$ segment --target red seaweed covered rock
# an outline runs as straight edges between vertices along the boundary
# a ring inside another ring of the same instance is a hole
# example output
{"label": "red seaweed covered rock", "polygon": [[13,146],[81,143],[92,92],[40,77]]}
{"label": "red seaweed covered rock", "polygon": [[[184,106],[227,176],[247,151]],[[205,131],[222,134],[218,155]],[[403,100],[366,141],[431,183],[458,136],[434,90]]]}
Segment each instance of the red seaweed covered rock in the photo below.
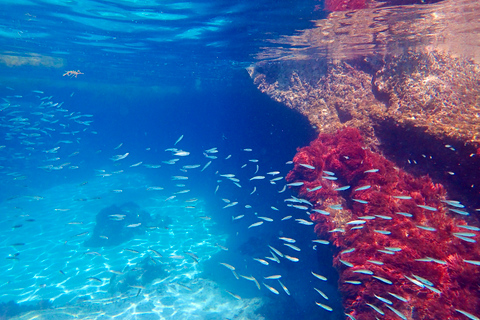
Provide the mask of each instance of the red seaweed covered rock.
{"label": "red seaweed covered rock", "polygon": [[303,182],[295,185],[299,196],[312,203],[310,218],[316,223],[315,230],[320,238],[329,240],[335,247],[334,264],[340,273],[339,288],[343,295],[345,312],[357,320],[376,319],[476,319],[480,314],[480,247],[476,239],[480,231],[477,221],[460,202],[446,199],[446,191],[442,185],[433,183],[429,176],[415,177],[398,168],[384,157],[365,148],[359,130],[348,128],[333,135],[322,134],[308,146],[300,149],[294,158],[295,167],[287,176],[288,183]]}

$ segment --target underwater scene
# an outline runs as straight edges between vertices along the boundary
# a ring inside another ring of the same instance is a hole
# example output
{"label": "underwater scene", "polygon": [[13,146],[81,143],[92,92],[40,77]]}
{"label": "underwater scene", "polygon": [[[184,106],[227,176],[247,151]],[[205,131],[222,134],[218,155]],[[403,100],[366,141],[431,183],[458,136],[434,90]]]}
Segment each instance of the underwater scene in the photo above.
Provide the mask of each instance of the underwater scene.
{"label": "underwater scene", "polygon": [[63,0],[0,0],[0,320],[6,319],[271,320],[367,320],[480,319],[480,3],[474,0],[317,0],[281,1]]}

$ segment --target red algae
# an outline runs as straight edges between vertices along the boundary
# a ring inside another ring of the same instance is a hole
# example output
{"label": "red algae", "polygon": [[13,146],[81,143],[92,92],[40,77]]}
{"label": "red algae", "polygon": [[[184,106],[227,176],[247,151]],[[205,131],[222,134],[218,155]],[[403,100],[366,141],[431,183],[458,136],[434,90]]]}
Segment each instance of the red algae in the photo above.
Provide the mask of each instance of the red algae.
{"label": "red algae", "polygon": [[[323,213],[312,211],[310,218],[316,223],[315,231],[320,238],[329,240],[335,246],[333,263],[340,273],[339,288],[342,293],[345,312],[358,320],[379,318],[393,319],[468,319],[459,310],[476,316],[480,316],[480,265],[465,262],[464,260],[480,261],[480,245],[475,239],[479,232],[459,227],[467,224],[466,219],[473,225],[477,224],[476,217],[459,215],[449,210],[446,200],[446,191],[442,185],[433,183],[429,176],[415,177],[398,168],[384,157],[365,148],[362,137],[357,129],[348,128],[333,134],[322,134],[307,147],[299,149],[294,159],[295,166],[286,178],[288,182],[304,182],[303,186],[295,188],[301,198],[309,200],[318,211],[323,209]],[[339,191],[334,190],[346,186],[351,188]],[[453,234],[460,233],[464,239]],[[320,189],[309,191],[321,185]],[[310,169],[304,165],[315,167]]]}

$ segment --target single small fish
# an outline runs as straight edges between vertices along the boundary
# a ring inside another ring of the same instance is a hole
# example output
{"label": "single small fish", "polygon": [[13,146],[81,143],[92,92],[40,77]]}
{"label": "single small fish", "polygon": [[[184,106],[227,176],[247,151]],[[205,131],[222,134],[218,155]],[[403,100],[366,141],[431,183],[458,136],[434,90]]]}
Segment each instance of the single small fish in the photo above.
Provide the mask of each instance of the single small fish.
{"label": "single small fish", "polygon": [[342,210],[343,208],[341,204],[336,204],[334,205],[329,205],[328,207],[334,210]]}
{"label": "single small fish", "polygon": [[217,243],[215,243],[215,246],[219,247],[221,250],[228,251],[229,249],[228,248]]}
{"label": "single small fish", "polygon": [[309,207],[301,205],[288,205],[290,206],[297,209],[304,210],[308,210],[309,208]]}
{"label": "single small fish", "polygon": [[233,215],[232,217],[232,221],[240,219],[244,217],[244,215],[240,215],[235,217]]}
{"label": "single small fish", "polygon": [[472,243],[476,243],[476,240],[472,239],[471,238],[458,235],[454,234],[454,236],[464,241]]}
{"label": "single small fish", "polygon": [[134,224],[130,224],[125,227],[129,228],[135,228],[140,226],[141,224],[142,223],[138,223]]}
{"label": "single small fish", "polygon": [[148,250],[152,251],[154,253],[159,257],[163,257],[159,252],[153,249],[149,248]]}
{"label": "single small fish", "polygon": [[152,190],[157,191],[165,189],[163,187],[153,186],[151,187],[147,187],[147,191],[151,191]]}
{"label": "single small fish", "polygon": [[296,251],[301,251],[301,249],[296,246],[293,245],[289,243],[284,243],[284,245],[289,247]]}
{"label": "single small fish", "polygon": [[276,254],[281,257],[284,257],[284,255],[277,249],[269,245],[267,246]]}
{"label": "single small fish", "polygon": [[270,171],[272,172],[267,172],[268,175],[277,175],[281,173],[278,171]]}
{"label": "single small fish", "polygon": [[400,296],[396,294],[389,292],[388,293],[399,300],[404,302],[408,302],[408,300],[407,299]]}
{"label": "single small fish", "polygon": [[457,227],[462,228],[473,231],[480,231],[480,228],[474,226],[464,225],[456,225]]}
{"label": "single small fish", "polygon": [[232,202],[228,204],[221,209],[223,209],[227,208],[232,207],[238,204],[238,202]]}
{"label": "single small fish", "polygon": [[384,263],[380,261],[372,260],[366,260],[369,262],[376,265],[384,265]]}
{"label": "single small fish", "polygon": [[316,304],[317,305],[326,310],[330,312],[334,310],[330,307],[321,303],[317,302],[315,302]]}
{"label": "single small fish", "polygon": [[413,217],[413,215],[409,213],[403,212],[396,212],[396,214],[402,215],[408,217]]}
{"label": "single small fish", "polygon": [[379,300],[389,305],[392,305],[393,303],[393,302],[385,298],[378,296],[375,294],[373,295]]}
{"label": "single small fish", "polygon": [[399,311],[391,306],[387,304],[386,307],[388,308],[403,320],[407,320],[407,317],[404,315]]}
{"label": "single small fish", "polygon": [[175,145],[181,141],[183,139],[184,135],[181,135],[176,141],[174,144]]}
{"label": "single small fish", "polygon": [[286,294],[290,296],[290,293],[287,287],[279,280],[278,281],[279,283],[285,292]]}
{"label": "single small fish", "polygon": [[416,227],[423,230],[435,232],[436,230],[435,228],[426,226],[416,225]]}
{"label": "single small fish", "polygon": [[330,213],[324,210],[316,209],[312,209],[312,211],[319,213],[323,215],[328,215],[326,216],[330,215]]}
{"label": "single small fish", "polygon": [[331,180],[329,181],[334,181],[338,179],[337,177],[331,176],[321,176],[322,179]]}
{"label": "single small fish", "polygon": [[130,165],[130,167],[136,167],[142,164],[144,162],[140,162]]}
{"label": "single small fish", "polygon": [[247,277],[249,276],[239,275],[242,277],[250,281],[254,282],[259,290],[261,289],[260,286],[260,285],[256,279],[257,278],[252,277],[254,276]]}
{"label": "single small fish", "polygon": [[198,255],[197,257],[194,253],[187,251],[182,251],[193,259],[195,263],[199,263],[199,260]]}
{"label": "single small fish", "polygon": [[268,265],[270,264],[266,261],[262,259],[257,258],[253,258],[253,260],[257,261],[264,265]]}
{"label": "single small fish", "polygon": [[392,220],[392,217],[383,215],[375,215],[376,217],[387,220]]}
{"label": "single small fish", "polygon": [[458,233],[454,233],[452,234],[456,236],[469,237],[474,237],[478,234],[466,232],[456,232]]}
{"label": "single small fish", "polygon": [[326,240],[312,240],[312,242],[321,244],[326,245],[328,245],[330,242]]}
{"label": "single small fish", "polygon": [[364,220],[355,220],[347,222],[347,225],[359,225],[364,224],[367,222]]}
{"label": "single small fish", "polygon": [[479,318],[476,316],[472,314],[465,311],[458,309],[456,309],[454,310],[464,315],[470,319],[473,320],[480,320],[480,318]]}
{"label": "single small fish", "polygon": [[323,292],[320,290],[316,288],[313,289],[320,294],[325,300],[329,300],[328,296]]}
{"label": "single small fish", "polygon": [[188,180],[188,177],[184,176],[172,176],[172,178],[170,179],[175,180]]}
{"label": "single small fish", "polygon": [[349,189],[351,187],[349,186],[342,186],[344,187],[335,188],[334,191],[344,191]]}
{"label": "single small fish", "polygon": [[348,267],[354,267],[354,265],[352,263],[345,261],[341,259],[339,259],[340,262]]}
{"label": "single small fish", "polygon": [[330,171],[323,170],[322,172],[327,175],[332,176],[334,176],[336,174]]}
{"label": "single small fish", "polygon": [[272,222],[274,221],[273,219],[268,217],[258,216],[258,218],[268,222]]}
{"label": "single small fish", "polygon": [[111,158],[110,159],[114,161],[118,161],[126,158],[129,154],[128,152],[123,155],[117,155]]}
{"label": "single small fish", "polygon": [[309,192],[313,192],[321,189],[322,188],[321,184],[320,186],[318,186],[312,189],[307,188],[308,193]]}
{"label": "single small fish", "polygon": [[359,191],[366,190],[372,187],[370,186],[372,185],[364,185],[366,186],[359,187],[353,190],[356,191],[354,192]]}
{"label": "single small fish", "polygon": [[265,284],[266,283],[262,283],[265,287],[273,293],[277,295],[280,293],[274,288],[270,286]]}
{"label": "single small fish", "polygon": [[288,183],[287,186],[294,187],[300,186],[304,185],[304,182],[294,182],[292,183]]}
{"label": "single small fish", "polygon": [[363,269],[356,269],[358,270],[354,270],[353,273],[359,273],[367,275],[373,275],[373,272],[369,270]]}
{"label": "single small fish", "polygon": [[187,156],[191,153],[189,152],[180,150],[176,152],[173,154],[176,156]]}
{"label": "single small fish", "polygon": [[265,176],[255,176],[251,178],[250,177],[250,181],[255,180],[260,180],[265,179]]}
{"label": "single small fish", "polygon": [[298,262],[299,260],[298,258],[287,255],[284,255],[285,258],[293,262]]}
{"label": "single small fish", "polygon": [[356,230],[365,228],[364,227],[364,225],[359,225],[361,226],[357,226],[351,227],[351,230]]}
{"label": "single small fish", "polygon": [[196,164],[194,165],[185,165],[181,168],[185,169],[189,170],[187,169],[193,169],[197,168],[201,166],[200,164]]}
{"label": "single small fish", "polygon": [[379,169],[372,169],[364,171],[364,173],[375,173],[379,171]]}
{"label": "single small fish", "polygon": [[312,271],[311,270],[312,275],[319,279],[323,281],[327,281],[328,279],[325,277],[321,275],[317,274]]}
{"label": "single small fish", "polygon": [[422,205],[418,205],[417,203],[417,206],[426,210],[433,211],[437,211],[437,208],[435,208],[430,206]]}
{"label": "single small fish", "polygon": [[127,251],[128,251],[132,253],[139,254],[140,252],[136,250],[128,248],[125,248],[122,250]]}
{"label": "single small fish", "polygon": [[468,263],[473,265],[480,266],[480,261],[474,260],[462,260],[466,263]]}
{"label": "single small fish", "polygon": [[403,276],[414,284],[420,287],[421,288],[425,288],[425,285],[421,282],[415,279],[411,278],[407,276]]}
{"label": "single small fish", "polygon": [[347,249],[340,252],[340,256],[341,255],[353,252],[355,251],[355,248],[349,248],[351,249]]}
{"label": "single small fish", "polygon": [[390,231],[382,230],[374,230],[374,232],[385,235],[390,235],[391,233]]}
{"label": "single small fish", "polygon": [[461,215],[467,216],[471,214],[470,213],[465,211],[460,210],[452,208],[449,208],[449,210]]}
{"label": "single small fish", "polygon": [[373,220],[377,217],[373,216],[361,216],[357,218],[359,218],[360,219],[369,220]]}
{"label": "single small fish", "polygon": [[276,280],[281,278],[283,276],[279,275],[274,275],[270,276],[264,277],[264,279],[271,280]]}
{"label": "single small fish", "polygon": [[363,283],[360,281],[351,280],[347,280],[343,282],[345,283],[355,285],[360,285]]}
{"label": "single small fish", "polygon": [[375,306],[371,304],[367,303],[365,304],[367,305],[377,312],[378,313],[382,315],[386,314],[382,311],[382,310]]}
{"label": "single small fish", "polygon": [[364,200],[358,199],[354,199],[352,198],[353,201],[363,204],[368,204],[369,202]]}
{"label": "single small fish", "polygon": [[374,278],[380,281],[390,285],[393,284],[392,281],[389,280],[382,277],[376,276],[371,276]]}
{"label": "single small fish", "polygon": [[299,166],[302,166],[308,169],[315,170],[315,167],[307,164],[299,164]]}
{"label": "single small fish", "polygon": [[251,227],[256,227],[261,225],[265,222],[262,221],[261,221],[254,223],[249,226],[248,229],[253,228]]}
{"label": "single small fish", "polygon": [[308,221],[307,221],[303,219],[295,219],[295,222],[296,220],[299,224],[308,225],[312,225],[315,223]]}
{"label": "single small fish", "polygon": [[233,293],[227,290],[224,290],[233,297],[238,300],[241,300],[241,297],[240,296]]}
{"label": "single small fish", "polygon": [[295,243],[296,241],[295,239],[283,237],[279,237],[278,239],[279,239],[286,242],[291,243]]}
{"label": "single small fish", "polygon": [[413,198],[410,196],[391,196],[394,198],[404,200],[409,200]]}
{"label": "single small fish", "polygon": [[282,221],[291,219],[293,217],[291,216],[286,216],[281,219]]}
{"label": "single small fish", "polygon": [[236,270],[234,269],[236,268],[231,265],[226,263],[221,262],[219,263],[232,271]]}

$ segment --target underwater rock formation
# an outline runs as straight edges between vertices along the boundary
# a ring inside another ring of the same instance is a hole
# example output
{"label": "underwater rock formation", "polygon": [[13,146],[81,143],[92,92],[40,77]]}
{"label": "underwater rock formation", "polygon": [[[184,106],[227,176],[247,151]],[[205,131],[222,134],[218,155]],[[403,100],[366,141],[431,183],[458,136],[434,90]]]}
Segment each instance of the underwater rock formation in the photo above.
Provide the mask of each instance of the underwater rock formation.
{"label": "underwater rock formation", "polygon": [[146,257],[132,268],[130,268],[121,274],[114,274],[110,280],[109,292],[112,294],[119,293],[123,294],[130,290],[140,290],[144,287],[153,282],[153,280],[166,277],[168,273],[158,261],[150,257]]}
{"label": "underwater rock formation", "polygon": [[[480,96],[480,66],[470,61],[460,59],[438,52],[421,51],[388,56],[379,60],[369,58],[331,63],[316,60],[269,62],[261,62],[249,69],[250,75],[260,90],[279,102],[302,113],[323,133],[332,133],[344,126],[355,127],[362,129],[380,126],[392,121],[408,130],[412,128],[422,128],[424,132],[439,140],[454,140],[480,146],[480,134],[477,129],[480,125],[480,104],[478,100]],[[371,131],[363,132],[375,141],[375,132]]]}
{"label": "underwater rock formation", "polygon": [[118,245],[133,238],[136,235],[145,233],[146,227],[153,221],[149,213],[140,209],[140,207],[134,203],[130,202],[119,206],[113,205],[103,209],[96,215],[96,224],[90,239],[85,242],[85,246],[90,247],[113,246]]}
{"label": "underwater rock formation", "polygon": [[428,176],[415,177],[398,168],[390,161],[365,147],[360,132],[356,129],[348,128],[333,134],[322,134],[307,147],[299,149],[294,159],[295,166],[286,178],[288,182],[304,182],[301,186],[293,188],[300,196],[314,204],[309,218],[316,223],[315,230],[320,239],[328,239],[334,246],[334,265],[340,273],[339,288],[343,296],[345,312],[358,320],[373,319],[379,313],[389,319],[463,319],[465,314],[480,315],[480,244],[474,239],[480,232],[478,217],[469,214],[460,202],[447,199],[444,187],[439,184],[434,184]]}
{"label": "underwater rock formation", "polygon": [[0,303],[0,320],[4,320],[9,319],[24,313],[35,310],[42,310],[49,309],[53,307],[51,302],[47,300],[42,300],[38,301],[32,301],[29,303],[25,303],[19,304],[13,301],[6,302]]}
{"label": "underwater rock formation", "polygon": [[480,146],[480,66],[471,61],[454,57],[444,53],[423,50],[417,52],[411,51],[398,55],[388,55],[384,58],[367,58],[331,63],[319,60],[261,62],[248,70],[258,88],[275,100],[305,115],[320,133],[333,133],[344,127],[354,127],[360,129],[369,148],[384,154],[401,166],[416,174],[428,174],[436,181],[442,182],[458,198],[474,206],[480,206],[480,156],[477,151]]}

